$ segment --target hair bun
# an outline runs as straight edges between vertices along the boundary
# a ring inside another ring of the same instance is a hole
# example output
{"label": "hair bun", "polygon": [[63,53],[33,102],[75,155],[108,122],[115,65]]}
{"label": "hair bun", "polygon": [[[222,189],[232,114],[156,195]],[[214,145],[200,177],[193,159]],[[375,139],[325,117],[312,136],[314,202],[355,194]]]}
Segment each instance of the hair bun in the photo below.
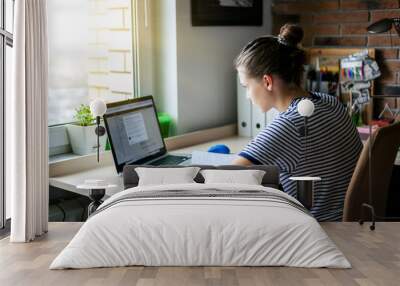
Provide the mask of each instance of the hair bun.
{"label": "hair bun", "polygon": [[289,46],[297,47],[298,44],[302,41],[304,34],[303,30],[299,25],[295,24],[287,23],[281,27],[279,36],[278,37],[283,43]]}

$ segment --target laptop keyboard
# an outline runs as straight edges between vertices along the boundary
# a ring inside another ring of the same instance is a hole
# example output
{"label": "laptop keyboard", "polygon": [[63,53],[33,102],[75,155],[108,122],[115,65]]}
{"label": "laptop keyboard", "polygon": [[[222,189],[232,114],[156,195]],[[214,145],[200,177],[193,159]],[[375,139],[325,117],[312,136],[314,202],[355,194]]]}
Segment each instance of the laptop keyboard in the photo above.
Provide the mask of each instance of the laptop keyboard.
{"label": "laptop keyboard", "polygon": [[151,163],[151,165],[157,166],[162,165],[177,165],[187,160],[188,158],[189,157],[181,156],[168,155],[168,156],[162,158]]}

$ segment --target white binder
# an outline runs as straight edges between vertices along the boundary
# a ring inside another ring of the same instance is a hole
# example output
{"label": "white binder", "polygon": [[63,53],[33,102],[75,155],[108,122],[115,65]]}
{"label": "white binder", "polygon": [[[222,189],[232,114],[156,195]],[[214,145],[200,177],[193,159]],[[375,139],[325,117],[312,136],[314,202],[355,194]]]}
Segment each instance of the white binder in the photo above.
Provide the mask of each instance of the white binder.
{"label": "white binder", "polygon": [[279,113],[275,108],[272,108],[267,112],[266,117],[266,126],[267,126],[272,123],[275,118],[276,118]]}
{"label": "white binder", "polygon": [[238,134],[239,136],[250,137],[252,136],[252,131],[251,114],[252,106],[251,101],[247,98],[246,93],[246,88],[245,88],[240,84],[239,77],[237,77],[237,101],[238,123]]}
{"label": "white binder", "polygon": [[262,112],[258,106],[254,105],[252,105],[252,121],[251,136],[254,137],[263,129],[265,128],[266,124],[266,113]]}

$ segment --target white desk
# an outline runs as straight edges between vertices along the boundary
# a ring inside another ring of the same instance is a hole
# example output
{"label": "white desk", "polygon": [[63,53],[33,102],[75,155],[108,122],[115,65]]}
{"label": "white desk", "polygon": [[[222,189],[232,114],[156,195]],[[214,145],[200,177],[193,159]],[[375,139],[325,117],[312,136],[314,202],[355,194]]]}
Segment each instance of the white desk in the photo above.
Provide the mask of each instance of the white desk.
{"label": "white desk", "polygon": [[51,186],[87,196],[89,190],[83,189],[78,189],[77,186],[81,184],[88,179],[99,179],[106,180],[107,183],[117,185],[117,187],[108,189],[107,188],[105,197],[108,197],[122,190],[123,190],[123,185],[122,176],[118,175],[114,166],[115,165],[110,165],[101,167],[80,172],[58,177],[49,178],[49,183]]}
{"label": "white desk", "polygon": [[[53,177],[50,178],[50,185],[56,187],[73,192],[83,195],[87,195],[88,190],[79,190],[76,186],[83,183],[87,179],[102,179],[107,181],[108,183],[117,185],[118,187],[106,190],[106,198],[118,192],[123,190],[123,183],[122,176],[118,176],[115,168],[113,162],[108,162],[106,165],[66,175]],[[234,136],[201,144],[200,144],[185,148],[175,150],[170,154],[185,153],[190,153],[195,150],[203,151],[207,151],[210,146],[217,144],[224,144],[230,147],[232,153],[237,153],[241,151],[245,145],[249,142],[250,138]],[[395,164],[396,165],[400,166],[400,153],[399,151]]]}
{"label": "white desk", "polygon": [[[87,196],[88,190],[77,189],[77,185],[82,184],[87,179],[99,179],[106,180],[108,183],[117,185],[119,187],[108,189],[107,188],[105,198],[123,190],[123,182],[122,177],[117,174],[114,164],[111,162],[112,164],[101,165],[100,167],[90,169],[62,176],[51,177],[49,180],[50,185],[59,188],[76,193]],[[224,144],[230,147],[232,153],[238,153],[249,142],[250,138],[234,136],[197,145],[185,148],[175,150],[170,154],[190,153],[194,150],[207,151],[210,146],[217,144]]]}

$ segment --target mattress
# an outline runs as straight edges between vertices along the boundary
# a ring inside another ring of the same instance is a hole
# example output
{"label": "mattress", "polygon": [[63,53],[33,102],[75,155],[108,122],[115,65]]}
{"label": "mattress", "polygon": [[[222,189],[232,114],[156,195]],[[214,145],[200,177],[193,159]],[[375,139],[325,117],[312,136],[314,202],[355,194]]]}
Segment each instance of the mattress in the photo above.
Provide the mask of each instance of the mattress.
{"label": "mattress", "polygon": [[350,264],[343,254],[330,239],[319,224],[297,200],[277,189],[261,186],[233,184],[193,184],[183,184],[134,187],[119,193],[106,200],[81,228],[75,236],[50,265],[50,269],[110,267],[141,265],[148,266],[274,266],[351,268]]}

